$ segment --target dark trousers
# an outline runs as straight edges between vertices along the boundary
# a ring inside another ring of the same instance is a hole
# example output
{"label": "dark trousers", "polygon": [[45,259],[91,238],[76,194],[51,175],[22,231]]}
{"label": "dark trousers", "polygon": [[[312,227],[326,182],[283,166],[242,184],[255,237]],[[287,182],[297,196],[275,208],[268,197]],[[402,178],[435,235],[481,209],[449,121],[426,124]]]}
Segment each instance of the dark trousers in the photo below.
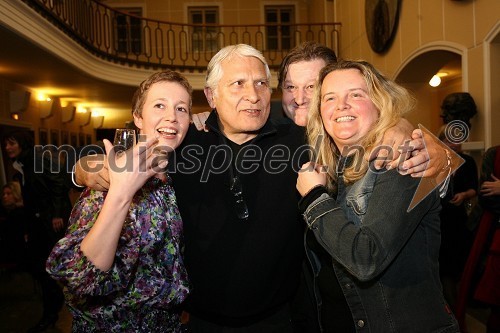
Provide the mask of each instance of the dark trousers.
{"label": "dark trousers", "polygon": [[249,326],[241,327],[228,327],[219,325],[202,319],[190,314],[189,321],[186,326],[189,333],[293,333],[290,311],[290,307],[286,305],[273,315]]}
{"label": "dark trousers", "polygon": [[62,233],[56,233],[51,229],[52,227],[48,222],[41,219],[35,219],[30,235],[29,234],[28,251],[29,269],[35,279],[38,283],[40,287],[42,295],[43,314],[42,318],[52,318],[56,316],[61,309],[64,303],[64,297],[61,286],[54,280],[50,276],[45,269],[47,259],[51,251],[57,240],[61,238]]}
{"label": "dark trousers", "polygon": [[48,318],[55,317],[61,309],[64,303],[64,297],[62,289],[58,283],[50,277],[48,273],[43,271],[39,271],[34,274],[34,277],[38,283],[39,283],[42,295],[43,313],[42,318]]}

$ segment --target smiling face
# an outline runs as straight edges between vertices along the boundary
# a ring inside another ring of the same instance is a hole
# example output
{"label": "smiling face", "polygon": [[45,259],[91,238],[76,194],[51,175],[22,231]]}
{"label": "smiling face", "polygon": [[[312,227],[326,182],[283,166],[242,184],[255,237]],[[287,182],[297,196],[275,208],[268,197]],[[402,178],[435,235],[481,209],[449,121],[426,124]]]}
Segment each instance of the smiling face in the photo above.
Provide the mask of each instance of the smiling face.
{"label": "smiling face", "polygon": [[161,81],[151,85],[147,93],[142,110],[142,116],[134,115],[134,122],[139,129],[141,134],[146,134],[148,137],[153,136],[159,139],[158,147],[166,147],[167,152],[177,148],[184,138],[188,130],[190,119],[190,96],[187,90],[180,84],[176,82]]}
{"label": "smiling face", "polygon": [[232,141],[239,144],[243,143],[255,137],[258,131],[263,127],[269,116],[270,110],[270,101],[271,93],[266,73],[265,66],[260,60],[254,57],[236,55],[222,61],[221,66],[223,74],[215,90],[209,88],[205,88],[205,93],[209,103],[212,108],[216,108],[222,132]]}
{"label": "smiling face", "polygon": [[22,150],[22,149],[17,141],[13,139],[9,138],[10,139],[5,140],[5,151],[9,158],[11,159],[15,159],[21,154]]}
{"label": "smiling face", "polygon": [[288,118],[292,119],[298,126],[306,126],[308,109],[313,95],[314,87],[320,71],[326,64],[323,59],[316,59],[308,61],[300,61],[289,65],[286,76],[283,83],[282,90],[282,106],[284,111]]}
{"label": "smiling face", "polygon": [[321,98],[320,105],[321,115],[326,132],[333,138],[341,153],[350,146],[359,144],[364,137],[371,129],[377,121],[379,117],[379,112],[369,97],[366,82],[358,69],[344,69],[342,70],[336,70],[328,74],[323,81],[321,89]]}

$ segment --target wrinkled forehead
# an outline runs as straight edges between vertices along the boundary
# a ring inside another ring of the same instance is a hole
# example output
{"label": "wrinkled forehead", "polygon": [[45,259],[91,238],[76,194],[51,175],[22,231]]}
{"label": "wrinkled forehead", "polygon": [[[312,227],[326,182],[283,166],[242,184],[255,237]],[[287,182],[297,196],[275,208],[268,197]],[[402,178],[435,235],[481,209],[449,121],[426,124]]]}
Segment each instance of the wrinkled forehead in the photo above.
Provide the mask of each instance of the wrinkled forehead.
{"label": "wrinkled forehead", "polygon": [[226,76],[226,74],[234,74],[246,72],[261,72],[266,77],[266,67],[264,63],[258,58],[253,56],[244,56],[236,54],[233,54],[221,62],[221,68],[223,76]]}
{"label": "wrinkled forehead", "polygon": [[312,60],[304,60],[292,63],[289,66],[284,79],[287,83],[300,84],[311,83],[317,81],[319,74],[321,70],[326,64],[323,59],[314,59]]}

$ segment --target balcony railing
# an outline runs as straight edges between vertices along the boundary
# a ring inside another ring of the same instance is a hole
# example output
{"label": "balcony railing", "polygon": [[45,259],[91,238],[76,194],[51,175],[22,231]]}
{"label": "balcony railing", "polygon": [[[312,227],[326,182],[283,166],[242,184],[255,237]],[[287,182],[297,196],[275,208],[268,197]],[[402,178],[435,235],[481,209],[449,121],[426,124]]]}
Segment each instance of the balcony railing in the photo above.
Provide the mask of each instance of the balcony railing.
{"label": "balcony railing", "polygon": [[148,68],[169,68],[192,71],[204,71],[210,59],[221,48],[227,45],[241,43],[250,44],[263,53],[272,69],[276,69],[289,50],[301,42],[310,40],[319,42],[333,49],[338,54],[340,23],[315,23],[282,25],[272,24],[230,25],[202,25],[166,22],[134,16],[111,8],[94,0],[22,0],[50,20],[66,33],[95,55],[110,61]]}

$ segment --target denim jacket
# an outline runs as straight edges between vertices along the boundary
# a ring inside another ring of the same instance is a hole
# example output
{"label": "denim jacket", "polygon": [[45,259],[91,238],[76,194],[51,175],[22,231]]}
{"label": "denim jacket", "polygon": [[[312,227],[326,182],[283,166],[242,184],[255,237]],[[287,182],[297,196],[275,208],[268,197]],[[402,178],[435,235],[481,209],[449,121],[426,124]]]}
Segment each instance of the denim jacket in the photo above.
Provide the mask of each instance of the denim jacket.
{"label": "denim jacket", "polygon": [[[332,265],[351,312],[357,332],[385,333],[394,332],[406,333],[459,332],[459,327],[443,296],[439,275],[438,257],[440,244],[439,198],[435,190],[408,213],[408,208],[418,186],[420,179],[399,175],[396,170],[381,172],[375,172],[370,169],[364,177],[353,184],[345,185],[340,174],[337,201],[324,193],[308,206],[304,214],[305,221],[319,243],[332,257]],[[318,257],[306,246],[307,254],[315,275],[319,273],[320,267]],[[321,306],[320,296],[316,291],[317,305]]]}

